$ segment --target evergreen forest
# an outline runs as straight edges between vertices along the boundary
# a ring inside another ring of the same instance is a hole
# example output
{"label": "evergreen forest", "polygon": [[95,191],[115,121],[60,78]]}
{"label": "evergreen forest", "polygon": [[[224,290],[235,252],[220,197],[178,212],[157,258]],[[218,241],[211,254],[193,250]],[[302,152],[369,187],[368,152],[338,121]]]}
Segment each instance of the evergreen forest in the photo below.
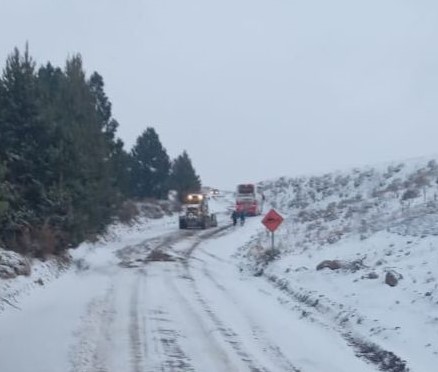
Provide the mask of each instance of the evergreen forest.
{"label": "evergreen forest", "polygon": [[22,53],[17,48],[8,56],[0,78],[0,247],[37,257],[43,257],[49,254],[59,254],[72,247],[101,233],[121,215],[121,209],[128,202],[150,199],[166,199],[170,189],[178,191],[181,198],[184,193],[199,190],[201,182],[186,151],[175,159],[170,159],[154,128],[146,126],[130,151],[125,150],[123,141],[116,136],[119,124],[112,114],[112,105],[104,89],[104,78],[96,72],[86,76],[81,56],[77,54],[67,59],[63,68],[54,66],[50,63],[38,66],[31,56],[27,46]]}

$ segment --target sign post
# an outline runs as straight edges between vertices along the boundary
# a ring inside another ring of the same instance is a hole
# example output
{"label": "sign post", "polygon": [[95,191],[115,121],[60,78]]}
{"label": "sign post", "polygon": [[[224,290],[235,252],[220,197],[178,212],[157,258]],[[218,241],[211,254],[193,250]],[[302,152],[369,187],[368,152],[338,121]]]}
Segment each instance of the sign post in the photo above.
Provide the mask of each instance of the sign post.
{"label": "sign post", "polygon": [[283,221],[283,217],[273,209],[271,209],[264,217],[262,221],[262,222],[265,226],[271,233],[271,248],[274,249],[274,232]]}

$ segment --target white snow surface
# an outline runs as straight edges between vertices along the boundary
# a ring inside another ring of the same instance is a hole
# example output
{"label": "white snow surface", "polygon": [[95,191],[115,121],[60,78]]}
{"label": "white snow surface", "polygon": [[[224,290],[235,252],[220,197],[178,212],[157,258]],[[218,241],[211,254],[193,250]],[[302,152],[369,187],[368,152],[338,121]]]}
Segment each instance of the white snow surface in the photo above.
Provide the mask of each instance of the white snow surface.
{"label": "white snow surface", "polygon": [[[230,227],[229,214],[233,201],[233,194],[222,191],[220,197],[210,199],[210,209],[218,214],[218,229],[178,231],[177,215],[141,220],[134,226],[115,225],[107,236],[94,244],[87,243],[70,252],[74,263],[69,267],[60,267],[50,262],[34,262],[31,276],[0,281],[0,312],[0,372],[102,371],[106,372],[173,371],[299,371],[304,372],[401,371],[434,372],[438,363],[438,287],[436,266],[438,262],[438,208],[436,204],[438,169],[430,159],[420,159],[412,162],[357,169],[315,177],[283,178],[262,182],[268,204],[284,216],[285,220],[275,233],[274,250],[271,249],[271,237],[261,222],[263,216],[248,218],[244,226]],[[344,266],[339,270],[315,269],[323,260],[339,260]],[[389,271],[399,278],[397,286],[385,285],[385,276]],[[415,197],[402,199],[406,190],[419,190]]]}

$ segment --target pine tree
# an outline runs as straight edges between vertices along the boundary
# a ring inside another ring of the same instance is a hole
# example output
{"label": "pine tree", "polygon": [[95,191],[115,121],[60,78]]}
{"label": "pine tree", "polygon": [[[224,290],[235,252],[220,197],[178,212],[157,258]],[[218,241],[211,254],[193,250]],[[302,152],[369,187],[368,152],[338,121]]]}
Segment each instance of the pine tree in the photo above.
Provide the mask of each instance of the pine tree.
{"label": "pine tree", "polygon": [[87,81],[80,55],[76,55],[67,60],[65,69],[55,68],[49,63],[36,70],[27,48],[22,56],[16,48],[8,58],[0,82],[0,241],[10,248],[24,252],[38,253],[48,245],[39,241],[48,238],[52,247],[51,252],[62,250],[83,241],[86,237],[103,230],[111,220],[128,189],[131,157],[123,150],[123,142],[115,137],[118,124],[112,116],[110,103],[104,91],[103,78],[95,72]]}
{"label": "pine tree", "polygon": [[25,225],[38,222],[38,208],[44,198],[45,191],[40,178],[40,173],[44,168],[44,158],[45,148],[40,145],[46,135],[47,128],[44,122],[39,119],[37,103],[38,99],[35,69],[35,64],[29,54],[27,45],[25,52],[22,56],[17,49],[8,57],[1,81],[0,142],[0,160],[6,163],[7,171],[5,176],[14,197],[10,200],[13,213],[9,216],[13,222],[14,230],[18,231]]}
{"label": "pine tree", "polygon": [[5,178],[6,169],[5,165],[0,163],[0,226],[3,217],[6,213],[8,209],[8,205],[7,198],[8,198],[7,194]]}
{"label": "pine tree", "polygon": [[119,125],[117,121],[112,118],[112,106],[106,95],[104,91],[104,82],[102,76],[95,71],[91,76],[88,82],[89,87],[92,95],[95,101],[94,103],[98,122],[102,132],[106,138],[110,150],[114,149],[115,142],[114,142],[116,131]]}
{"label": "pine tree", "polygon": [[95,107],[99,126],[103,135],[106,153],[105,157],[107,160],[107,170],[110,174],[111,180],[109,184],[122,195],[128,195],[129,176],[130,160],[129,156],[123,148],[123,143],[120,139],[116,138],[116,132],[119,124],[112,116],[112,105],[104,91],[104,84],[102,76],[95,72],[91,76],[88,83],[95,102]]}
{"label": "pine tree", "polygon": [[47,130],[44,139],[40,146],[45,149],[44,169],[40,173],[43,177],[43,181],[47,189],[47,194],[48,202],[45,206],[47,216],[56,212],[64,203],[63,179],[65,170],[68,166],[68,161],[67,156],[64,152],[66,137],[65,132],[66,124],[65,112],[62,98],[67,85],[65,76],[60,68],[55,68],[50,63],[39,68],[37,76],[38,90],[38,110],[40,119],[45,122]]}
{"label": "pine tree", "polygon": [[123,147],[124,145],[122,140],[117,139],[115,143],[114,149],[111,158],[111,165],[112,171],[113,183],[120,194],[124,198],[128,197],[131,193],[131,181],[132,177],[131,173],[132,169],[132,157],[125,151]]}
{"label": "pine tree", "polygon": [[170,161],[166,151],[162,145],[156,132],[152,127],[148,127],[137,139],[136,143],[131,152],[132,160],[132,175],[133,195],[140,198],[144,197],[163,198],[167,197],[168,187],[168,180],[170,168]]}
{"label": "pine tree", "polygon": [[80,55],[76,55],[67,61],[65,71],[67,85],[65,92],[65,100],[63,104],[66,116],[63,131],[65,155],[68,159],[69,168],[64,168],[64,180],[71,198],[70,230],[74,232],[74,240],[78,242],[87,236],[103,230],[110,219],[115,200],[115,194],[112,185],[109,160],[109,140],[102,131],[103,120],[108,120],[108,116],[103,116],[96,96],[85,76]]}
{"label": "pine tree", "polygon": [[169,182],[171,189],[176,190],[178,193],[180,200],[184,200],[183,199],[187,193],[195,192],[199,192],[201,187],[201,182],[200,178],[196,173],[193,167],[191,160],[186,151],[182,151],[184,152],[174,160],[172,164],[170,176],[170,182]]}

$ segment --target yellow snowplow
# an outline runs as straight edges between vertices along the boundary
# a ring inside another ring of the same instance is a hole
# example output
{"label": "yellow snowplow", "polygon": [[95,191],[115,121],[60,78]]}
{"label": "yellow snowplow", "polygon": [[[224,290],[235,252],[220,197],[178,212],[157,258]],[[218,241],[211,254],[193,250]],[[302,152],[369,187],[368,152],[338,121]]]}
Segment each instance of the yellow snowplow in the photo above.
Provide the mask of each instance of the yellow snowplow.
{"label": "yellow snowplow", "polygon": [[189,194],[185,197],[179,217],[179,228],[182,229],[196,228],[205,229],[211,227],[216,227],[217,223],[216,214],[210,213],[208,203],[207,197],[205,195],[198,193]]}

